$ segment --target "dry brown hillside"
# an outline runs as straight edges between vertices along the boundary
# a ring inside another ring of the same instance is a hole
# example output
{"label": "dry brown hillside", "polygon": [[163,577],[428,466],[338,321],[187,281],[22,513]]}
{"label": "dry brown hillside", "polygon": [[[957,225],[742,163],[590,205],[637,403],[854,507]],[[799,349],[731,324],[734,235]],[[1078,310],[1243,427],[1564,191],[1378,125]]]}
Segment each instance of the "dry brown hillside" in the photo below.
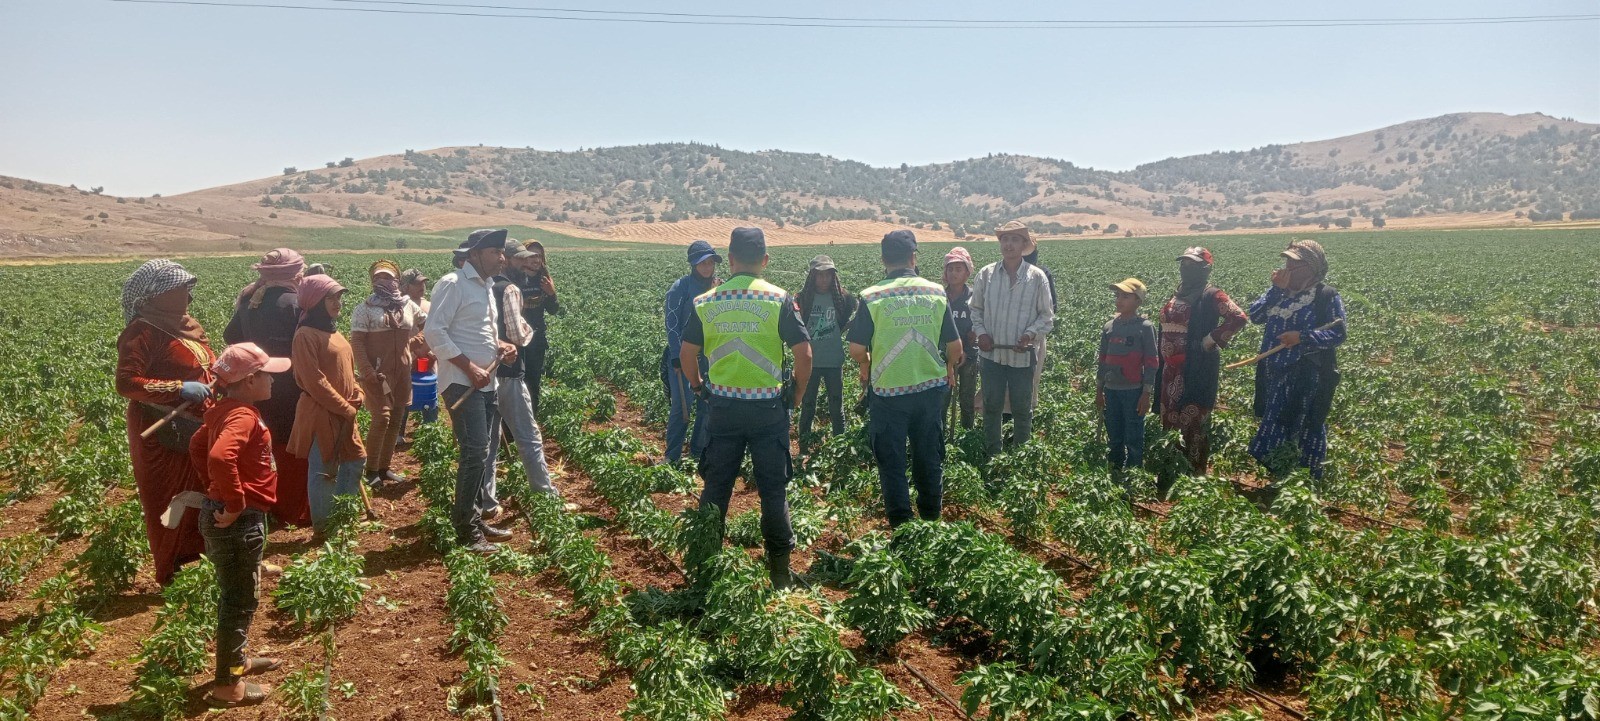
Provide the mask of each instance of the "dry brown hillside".
{"label": "dry brown hillside", "polygon": [[778,244],[876,241],[890,227],[912,226],[933,240],[982,235],[1004,220],[1023,219],[1044,235],[1155,235],[1217,230],[1289,230],[1325,222],[1336,227],[1419,227],[1511,225],[1600,213],[1600,126],[1534,114],[1464,113],[1414,121],[1341,138],[1169,159],[1121,172],[1096,171],[1053,159],[1004,154],[920,167],[880,168],[819,155],[769,151],[752,153],[696,144],[668,144],[556,152],[494,147],[456,147],[333,162],[317,169],[288,169],[276,176],[166,197],[116,198],[80,189],[0,177],[0,256],[256,250],[280,244],[331,247],[382,247],[445,244],[458,230],[486,226],[520,226],[582,240],[681,243],[696,237],[721,238],[736,224],[762,224]]}

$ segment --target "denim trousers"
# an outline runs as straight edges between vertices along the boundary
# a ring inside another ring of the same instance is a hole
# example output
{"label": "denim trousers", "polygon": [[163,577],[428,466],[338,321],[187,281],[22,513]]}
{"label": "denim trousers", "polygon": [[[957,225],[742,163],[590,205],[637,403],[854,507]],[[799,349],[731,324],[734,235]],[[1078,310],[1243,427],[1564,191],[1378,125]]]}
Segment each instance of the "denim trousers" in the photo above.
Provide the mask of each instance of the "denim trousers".
{"label": "denim trousers", "polygon": [[[689,442],[689,455],[698,459],[708,443],[709,401],[697,398],[690,387],[687,378],[674,367],[669,374],[670,403],[665,436],[665,460],[674,465],[682,459],[686,435]],[[706,364],[702,361],[701,365],[702,379],[707,369]]]}
{"label": "denim trousers", "polygon": [[323,532],[326,521],[333,509],[333,498],[337,495],[359,495],[365,464],[364,457],[342,462],[331,468],[323,459],[320,445],[315,440],[309,450],[307,485],[309,509],[313,528],[319,532]]}
{"label": "denim trousers", "polygon": [[224,503],[207,498],[202,505],[199,524],[205,547],[205,553],[214,566],[219,589],[216,633],[215,680],[218,685],[231,686],[242,676],[247,635],[259,602],[259,570],[264,551],[266,533],[264,512],[247,508],[227,527],[218,528],[212,513],[223,510]]}
{"label": "denim trousers", "polygon": [[842,395],[843,390],[842,375],[842,367],[823,368],[813,367],[802,402],[800,417],[800,447],[804,450],[810,448],[820,386],[826,386],[827,405],[832,435],[842,435],[845,430]]}
{"label": "denim trousers", "polygon": [[986,451],[990,457],[1002,451],[1002,416],[1007,400],[1011,405],[1014,428],[1013,443],[1020,446],[1032,438],[1032,429],[1034,368],[1030,366],[1016,367],[1001,364],[983,357],[980,361],[980,377],[983,395],[983,417]]}
{"label": "denim trousers", "polygon": [[[510,432],[520,457],[532,492],[554,495],[560,495],[552,485],[544,453],[542,434],[534,416],[526,385],[515,378],[501,379],[496,391],[496,400],[506,427]],[[492,499],[495,489],[490,485],[489,490]]]}
{"label": "denim trousers", "polygon": [[1108,439],[1107,463],[1115,473],[1129,467],[1141,468],[1144,448],[1144,420],[1137,412],[1138,401],[1143,391],[1139,388],[1126,390],[1104,390],[1105,406],[1103,413]]}
{"label": "denim trousers", "polygon": [[760,499],[762,532],[767,551],[791,549],[794,543],[786,494],[790,472],[789,417],[780,400],[742,400],[714,397],[711,401],[710,440],[702,455],[700,469],[704,482],[699,504],[702,509],[715,505],[725,517],[744,454],[748,451],[752,459],[754,480]]}
{"label": "denim trousers", "polygon": [[[459,541],[473,543],[483,539],[482,511],[498,507],[494,498],[495,455],[498,450],[501,420],[495,393],[472,389],[462,384],[451,384],[442,395],[450,414],[454,435],[459,447],[459,457],[451,521]],[[465,393],[469,397],[458,407],[450,408]],[[517,382],[517,379],[495,379],[501,382]]]}
{"label": "denim trousers", "polygon": [[907,457],[909,448],[911,475],[918,492],[917,513],[924,520],[938,520],[942,506],[942,465],[944,458],[944,412],[948,390],[945,386],[902,395],[890,396],[869,395],[868,439],[877,463],[886,516],[892,528],[912,519],[912,510],[907,479]]}

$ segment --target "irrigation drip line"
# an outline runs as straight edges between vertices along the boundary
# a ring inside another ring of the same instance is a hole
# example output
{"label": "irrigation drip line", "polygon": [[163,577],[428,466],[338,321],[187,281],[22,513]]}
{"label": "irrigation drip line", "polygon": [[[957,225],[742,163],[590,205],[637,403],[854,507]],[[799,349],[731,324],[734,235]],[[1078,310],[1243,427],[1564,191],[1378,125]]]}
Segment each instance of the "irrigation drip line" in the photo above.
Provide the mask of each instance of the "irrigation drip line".
{"label": "irrigation drip line", "polygon": [[1307,718],[1305,714],[1273,696],[1257,689],[1253,684],[1245,684],[1242,688],[1247,694],[1260,700],[1265,701],[1277,707],[1294,718],[1302,721]]}
{"label": "irrigation drip line", "polygon": [[964,719],[971,720],[971,718],[961,706],[919,670],[908,662],[902,659],[898,662],[932,693],[944,703],[949,706]]}

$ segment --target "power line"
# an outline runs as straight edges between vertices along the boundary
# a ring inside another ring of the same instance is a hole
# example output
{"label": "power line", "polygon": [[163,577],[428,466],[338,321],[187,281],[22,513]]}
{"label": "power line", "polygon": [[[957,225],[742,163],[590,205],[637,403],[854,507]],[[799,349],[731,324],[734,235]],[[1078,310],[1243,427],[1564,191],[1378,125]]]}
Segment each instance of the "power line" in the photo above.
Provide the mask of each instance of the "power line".
{"label": "power line", "polygon": [[332,3],[527,11],[601,15],[679,17],[683,18],[856,23],[869,22],[896,23],[932,23],[962,25],[973,24],[1057,24],[1070,25],[1104,23],[1150,25],[1165,24],[1202,25],[1224,23],[1248,24],[1321,22],[1332,23],[1377,22],[1405,22],[1428,23],[1503,20],[1536,21],[1557,21],[1585,17],[1578,15],[1544,15],[1440,18],[1339,18],[1317,19],[1223,19],[1201,20],[1170,19],[1165,20],[1109,19],[1092,20],[1072,19],[992,19],[801,16],[610,10],[514,5],[436,2],[417,0],[323,0]]}
{"label": "power line", "polygon": [[[791,20],[778,16],[697,16],[690,18],[644,17],[663,13],[643,13],[622,17],[405,9],[394,7],[335,7],[262,2],[222,2],[211,0],[108,0],[112,2],[158,5],[264,9],[404,15],[681,25],[747,27],[980,30],[1226,29],[1474,25],[1566,22],[1600,20],[1600,15],[1524,16],[1491,17],[1275,21],[1203,21],[1181,20],[1145,21],[998,21],[878,20],[862,21],[836,17],[827,21]],[[481,6],[434,3],[429,6],[520,10],[529,9],[513,6]],[[421,5],[425,3],[397,0],[363,0],[374,4]],[[773,19],[713,21],[719,17],[753,17]],[[569,9],[540,9],[533,12],[589,12]]]}

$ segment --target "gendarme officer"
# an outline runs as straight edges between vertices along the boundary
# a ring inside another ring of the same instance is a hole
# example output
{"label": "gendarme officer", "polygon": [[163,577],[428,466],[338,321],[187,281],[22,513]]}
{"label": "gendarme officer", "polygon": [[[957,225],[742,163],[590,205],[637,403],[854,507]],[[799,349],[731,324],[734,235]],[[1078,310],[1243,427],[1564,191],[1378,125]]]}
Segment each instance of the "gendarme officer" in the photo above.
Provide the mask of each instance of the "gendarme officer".
{"label": "gendarme officer", "polygon": [[[759,228],[743,227],[732,230],[728,257],[731,279],[694,299],[694,311],[683,332],[679,363],[696,395],[710,397],[709,441],[699,464],[704,483],[700,508],[715,505],[725,518],[735,481],[747,449],[751,455],[761,508],[761,523],[769,575],[775,588],[782,590],[792,583],[788,560],[794,543],[786,497],[790,465],[789,416],[783,390],[783,347],[789,345],[794,355],[795,397],[802,397],[811,372],[811,351],[807,332],[794,299],[783,289],[760,278],[768,263],[764,234]],[[703,348],[709,363],[709,379],[702,379],[697,359]]]}
{"label": "gendarme officer", "polygon": [[955,368],[960,365],[964,351],[942,285],[919,277],[915,271],[917,242],[911,230],[896,230],[883,237],[880,251],[887,278],[860,293],[865,312],[859,312],[848,336],[851,354],[861,369],[862,387],[869,387],[868,439],[877,461],[886,514],[892,528],[913,518],[906,475],[908,444],[913,475],[918,491],[918,515],[925,520],[938,520],[942,506],[943,412]]}

